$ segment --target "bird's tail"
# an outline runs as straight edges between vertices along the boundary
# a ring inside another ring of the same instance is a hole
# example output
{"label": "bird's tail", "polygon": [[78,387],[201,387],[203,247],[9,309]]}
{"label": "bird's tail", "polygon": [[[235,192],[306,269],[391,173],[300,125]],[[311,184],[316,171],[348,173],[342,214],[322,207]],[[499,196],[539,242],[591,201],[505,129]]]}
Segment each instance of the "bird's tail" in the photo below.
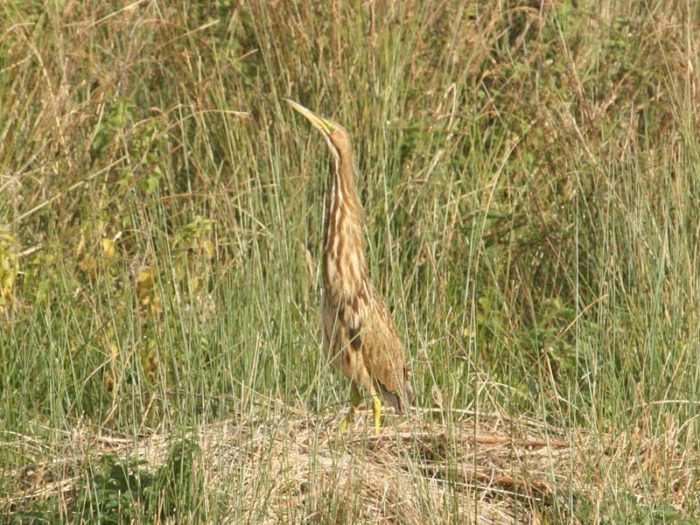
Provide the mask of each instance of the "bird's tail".
{"label": "bird's tail", "polygon": [[404,384],[403,392],[399,393],[391,392],[378,382],[378,385],[383,399],[386,404],[392,406],[399,414],[403,414],[407,409],[411,407],[414,399],[413,391],[409,381],[407,380]]}

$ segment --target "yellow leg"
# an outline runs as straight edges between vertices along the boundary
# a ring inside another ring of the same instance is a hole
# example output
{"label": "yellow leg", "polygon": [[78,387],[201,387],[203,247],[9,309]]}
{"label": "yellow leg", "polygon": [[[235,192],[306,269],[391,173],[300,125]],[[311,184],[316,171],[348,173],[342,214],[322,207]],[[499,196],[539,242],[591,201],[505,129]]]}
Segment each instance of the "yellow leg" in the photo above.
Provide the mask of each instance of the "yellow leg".
{"label": "yellow leg", "polygon": [[382,405],[381,401],[379,397],[373,394],[373,409],[374,419],[375,433],[379,434],[381,425],[381,417]]}
{"label": "yellow leg", "polygon": [[356,384],[352,382],[351,391],[352,403],[352,407],[353,411],[361,404],[362,400],[362,396]]}
{"label": "yellow leg", "polygon": [[351,396],[352,402],[350,410],[346,417],[341,421],[340,426],[340,431],[343,432],[347,429],[348,425],[354,421],[354,417],[356,409],[360,405],[362,401],[362,397],[355,383],[352,383],[351,388]]}

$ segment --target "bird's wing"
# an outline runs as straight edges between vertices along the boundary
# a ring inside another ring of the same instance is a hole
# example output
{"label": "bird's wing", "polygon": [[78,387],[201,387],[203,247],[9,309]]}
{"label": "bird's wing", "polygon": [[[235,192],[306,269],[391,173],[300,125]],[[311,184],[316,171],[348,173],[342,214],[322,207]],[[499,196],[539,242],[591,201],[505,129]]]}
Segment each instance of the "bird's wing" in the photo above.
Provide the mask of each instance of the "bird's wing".
{"label": "bird's wing", "polygon": [[373,382],[378,386],[383,398],[400,413],[404,411],[405,406],[411,403],[411,392],[408,383],[408,373],[405,360],[405,356],[392,319],[386,307],[381,299],[376,298],[367,318],[362,324],[361,337],[362,355]]}

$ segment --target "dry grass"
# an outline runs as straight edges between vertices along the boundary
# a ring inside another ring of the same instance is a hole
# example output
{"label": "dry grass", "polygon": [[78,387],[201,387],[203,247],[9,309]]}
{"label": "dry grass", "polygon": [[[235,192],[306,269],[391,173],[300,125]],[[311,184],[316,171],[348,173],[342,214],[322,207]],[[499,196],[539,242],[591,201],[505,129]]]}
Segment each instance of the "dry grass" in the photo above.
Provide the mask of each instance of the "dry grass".
{"label": "dry grass", "polygon": [[[319,417],[278,403],[263,418],[243,417],[198,428],[178,439],[195,437],[202,449],[197,466],[203,476],[205,491],[210,501],[227,502],[223,515],[258,523],[349,522],[420,524],[429,522],[546,523],[569,498],[600,506],[611,483],[643,503],[672,485],[678,509],[686,506],[685,495],[700,489],[697,466],[700,459],[679,438],[679,428],[671,426],[663,437],[648,439],[645,432],[594,437],[587,429],[569,431],[526,419],[513,420],[497,414],[454,413],[450,424],[428,420],[447,415],[427,410],[414,412],[409,421],[391,417],[378,436],[368,431],[371,414],[363,412],[347,433],[339,433],[335,416]],[[52,431],[52,439],[44,444],[31,435],[15,441],[20,453],[37,458],[37,462],[12,472],[15,486],[25,486],[25,492],[4,498],[2,505],[19,507],[32,500],[62,497],[65,507],[72,505],[79,482],[88,475],[89,465],[110,454],[154,472],[165,463],[173,441],[172,434],[156,432],[139,440],[106,435],[84,426],[69,433]],[[625,470],[625,478],[614,477]],[[669,471],[675,478],[668,484]]]}

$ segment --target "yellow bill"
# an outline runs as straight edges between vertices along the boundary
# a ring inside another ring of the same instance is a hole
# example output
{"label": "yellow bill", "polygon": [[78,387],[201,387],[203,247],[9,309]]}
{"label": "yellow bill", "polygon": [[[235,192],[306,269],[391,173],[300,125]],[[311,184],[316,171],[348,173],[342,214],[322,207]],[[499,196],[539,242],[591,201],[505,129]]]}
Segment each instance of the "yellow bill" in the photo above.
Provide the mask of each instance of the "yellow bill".
{"label": "yellow bill", "polygon": [[335,124],[332,122],[320,116],[298,103],[290,99],[285,99],[292,107],[294,109],[310,121],[313,126],[326,135],[331,134],[335,129]]}

